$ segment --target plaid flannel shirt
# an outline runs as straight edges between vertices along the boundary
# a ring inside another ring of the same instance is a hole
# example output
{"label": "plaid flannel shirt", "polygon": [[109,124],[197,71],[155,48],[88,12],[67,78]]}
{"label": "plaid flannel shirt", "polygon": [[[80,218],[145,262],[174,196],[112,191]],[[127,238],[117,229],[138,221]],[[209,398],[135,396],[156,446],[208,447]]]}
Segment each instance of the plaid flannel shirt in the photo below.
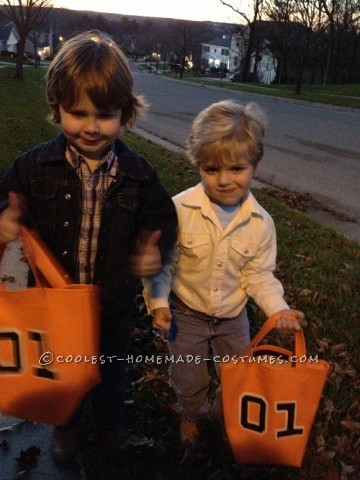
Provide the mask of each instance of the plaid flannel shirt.
{"label": "plaid flannel shirt", "polygon": [[72,145],[68,144],[66,150],[66,156],[67,160],[74,169],[82,182],[82,210],[80,231],[77,248],[78,278],[79,283],[91,283],[93,278],[95,261],[97,250],[97,244],[101,218],[101,214],[107,191],[113,180],[116,176],[118,168],[118,159],[113,148],[107,153],[99,163],[95,170],[92,173],[85,159]]}

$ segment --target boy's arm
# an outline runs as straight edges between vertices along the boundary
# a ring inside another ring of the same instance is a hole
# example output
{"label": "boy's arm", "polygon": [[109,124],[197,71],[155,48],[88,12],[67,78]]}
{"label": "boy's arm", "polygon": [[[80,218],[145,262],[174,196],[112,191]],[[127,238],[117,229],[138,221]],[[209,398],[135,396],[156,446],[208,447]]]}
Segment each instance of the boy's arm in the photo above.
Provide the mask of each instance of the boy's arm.
{"label": "boy's arm", "polygon": [[152,326],[157,329],[167,331],[170,329],[172,315],[169,306],[169,296],[171,288],[171,267],[170,263],[166,263],[156,275],[142,279],[143,287],[143,295],[148,312],[153,317]]}
{"label": "boy's arm", "polygon": [[140,187],[139,196],[140,201],[137,218],[139,234],[139,241],[143,231],[149,231],[153,232],[160,231],[156,246],[158,247],[161,258],[160,265],[168,262],[169,256],[171,256],[177,237],[177,232],[178,224],[175,206],[170,196],[161,183],[155,170],[153,169],[148,181],[143,183]]}
{"label": "boy's arm", "polygon": [[143,290],[143,295],[147,309],[149,314],[153,314],[154,311],[161,308],[169,308],[169,296],[171,289],[171,266],[170,261],[162,266],[159,272],[155,275],[146,278],[142,278]]}
{"label": "boy's arm", "polygon": [[160,270],[162,263],[162,258],[158,243],[161,236],[161,230],[157,230],[154,232],[147,230],[142,230],[137,241],[134,254],[130,257],[130,271],[133,275],[141,277],[148,277],[154,275]]}
{"label": "boy's arm", "polygon": [[269,218],[265,229],[257,252],[254,258],[246,264],[241,273],[241,287],[246,291],[247,295],[253,298],[255,302],[265,314],[268,317],[276,313],[282,313],[281,317],[277,323],[277,329],[283,333],[292,333],[300,328],[300,322],[304,319],[304,314],[296,310],[292,310],[283,298],[284,292],[282,284],[273,274],[276,266],[276,235],[274,223],[271,218]]}

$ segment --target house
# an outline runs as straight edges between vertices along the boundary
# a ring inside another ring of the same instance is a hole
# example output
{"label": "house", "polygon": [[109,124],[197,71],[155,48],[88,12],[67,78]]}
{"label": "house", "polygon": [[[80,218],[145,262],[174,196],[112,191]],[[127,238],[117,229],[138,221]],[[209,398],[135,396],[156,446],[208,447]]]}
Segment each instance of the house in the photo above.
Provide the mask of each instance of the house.
{"label": "house", "polygon": [[251,57],[250,68],[250,73],[254,73],[259,82],[263,84],[271,84],[274,80],[276,76],[278,61],[273,55],[269,47],[269,42],[267,40],[263,40],[261,48],[257,52],[253,53]]}
{"label": "house", "polygon": [[19,35],[16,27],[14,22],[10,22],[4,25],[0,25],[0,51],[5,51],[15,53],[17,52],[17,46]]}
{"label": "house", "polygon": [[35,56],[35,54],[42,60],[52,56],[53,52],[54,54],[53,35],[51,26],[49,32],[39,32],[34,30],[30,32],[27,41],[31,41],[32,45],[32,52]]}
{"label": "house", "polygon": [[[42,59],[50,56],[53,52],[53,37],[52,28],[49,32],[43,32],[31,31],[26,39],[25,48],[25,54],[31,58],[34,58],[36,54]],[[0,51],[4,52],[4,51],[16,54],[19,37],[18,31],[14,22],[10,22],[4,25],[0,25]]]}
{"label": "house", "polygon": [[213,67],[217,69],[226,70],[231,72],[240,68],[240,62],[244,52],[244,40],[242,36],[226,34],[202,44],[201,67],[204,68]]}
{"label": "house", "polygon": [[[244,25],[240,33],[232,35],[228,34],[211,40],[202,44],[202,48],[201,67],[205,69],[211,67],[218,69],[234,72],[241,69],[242,58],[244,58],[246,49],[246,42],[248,34],[248,27]],[[268,84],[272,83],[276,76],[277,61],[274,57],[270,49],[270,42],[267,40],[257,41],[256,52],[252,53],[250,65],[250,71],[259,82],[264,84]]]}

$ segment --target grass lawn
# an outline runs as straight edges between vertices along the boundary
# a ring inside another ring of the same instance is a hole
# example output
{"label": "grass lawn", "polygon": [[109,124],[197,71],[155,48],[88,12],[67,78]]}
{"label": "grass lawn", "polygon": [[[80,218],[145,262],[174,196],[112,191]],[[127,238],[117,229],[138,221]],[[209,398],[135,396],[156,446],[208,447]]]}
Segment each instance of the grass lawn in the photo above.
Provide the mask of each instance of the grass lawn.
{"label": "grass lawn", "polygon": [[[331,365],[330,374],[318,412],[302,468],[258,469],[253,479],[356,480],[360,466],[360,403],[359,398],[360,380],[360,310],[359,306],[360,260],[359,245],[322,226],[302,213],[291,208],[272,196],[271,192],[253,189],[254,194],[275,219],[278,235],[278,253],[277,276],[283,282],[288,303],[305,312],[307,323],[305,330],[308,353],[326,359]],[[177,438],[177,418],[174,394],[168,384],[167,365],[145,362],[135,362],[129,366],[128,405],[128,427],[132,433],[124,447],[122,461],[114,467],[104,460],[90,435],[83,435],[85,458],[89,464],[88,476],[91,480],[110,479],[114,468],[121,472],[121,478],[125,480],[141,479],[166,480],[190,477],[194,480],[223,479],[235,480],[240,478],[239,468],[235,466],[227,449],[216,443],[211,459],[196,458],[180,464],[184,451]],[[51,137],[56,131],[45,119],[47,110],[44,99],[44,70],[31,68],[25,70],[25,82],[16,82],[12,77],[13,69],[3,67],[0,71],[0,94],[1,168],[5,169],[18,154],[35,144]],[[167,150],[132,133],[127,133],[124,137],[127,144],[145,156],[157,169],[168,191],[174,194],[198,182],[197,175],[183,156]],[[130,351],[135,355],[166,355],[166,344],[150,327],[149,319],[138,313]],[[250,303],[250,308],[253,330],[257,329],[263,320],[262,314]],[[275,335],[274,340],[285,343]]]}
{"label": "grass lawn", "polygon": [[[250,83],[232,83],[227,80],[214,79],[203,77],[199,78],[194,76],[190,73],[184,73],[183,81],[187,81],[219,87],[232,90],[237,90],[245,92],[255,93],[297,100],[320,103],[360,109],[360,84],[338,85],[303,85],[300,94],[295,94],[295,85],[266,85]],[[170,74],[173,78],[174,74]]]}

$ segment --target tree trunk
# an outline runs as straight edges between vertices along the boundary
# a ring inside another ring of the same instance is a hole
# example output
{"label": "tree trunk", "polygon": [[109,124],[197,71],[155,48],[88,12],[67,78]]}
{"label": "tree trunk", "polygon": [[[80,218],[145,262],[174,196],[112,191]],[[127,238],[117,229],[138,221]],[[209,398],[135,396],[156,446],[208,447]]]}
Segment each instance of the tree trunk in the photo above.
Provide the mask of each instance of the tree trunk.
{"label": "tree trunk", "polygon": [[330,22],[329,35],[329,47],[325,72],[324,80],[324,84],[328,84],[333,82],[333,67],[334,49],[335,35],[333,22]]}
{"label": "tree trunk", "polygon": [[301,94],[302,80],[305,62],[305,60],[306,59],[302,58],[299,66],[297,72],[296,78],[296,82],[295,93],[299,95]]}
{"label": "tree trunk", "polygon": [[23,70],[24,57],[25,47],[25,42],[20,38],[18,44],[15,71],[15,79],[22,80],[24,79]]}
{"label": "tree trunk", "polygon": [[241,76],[241,80],[242,82],[246,82],[248,80],[249,74],[250,65],[251,61],[251,57],[254,41],[255,28],[254,23],[248,25],[250,30],[247,49],[245,54],[244,59]]}

